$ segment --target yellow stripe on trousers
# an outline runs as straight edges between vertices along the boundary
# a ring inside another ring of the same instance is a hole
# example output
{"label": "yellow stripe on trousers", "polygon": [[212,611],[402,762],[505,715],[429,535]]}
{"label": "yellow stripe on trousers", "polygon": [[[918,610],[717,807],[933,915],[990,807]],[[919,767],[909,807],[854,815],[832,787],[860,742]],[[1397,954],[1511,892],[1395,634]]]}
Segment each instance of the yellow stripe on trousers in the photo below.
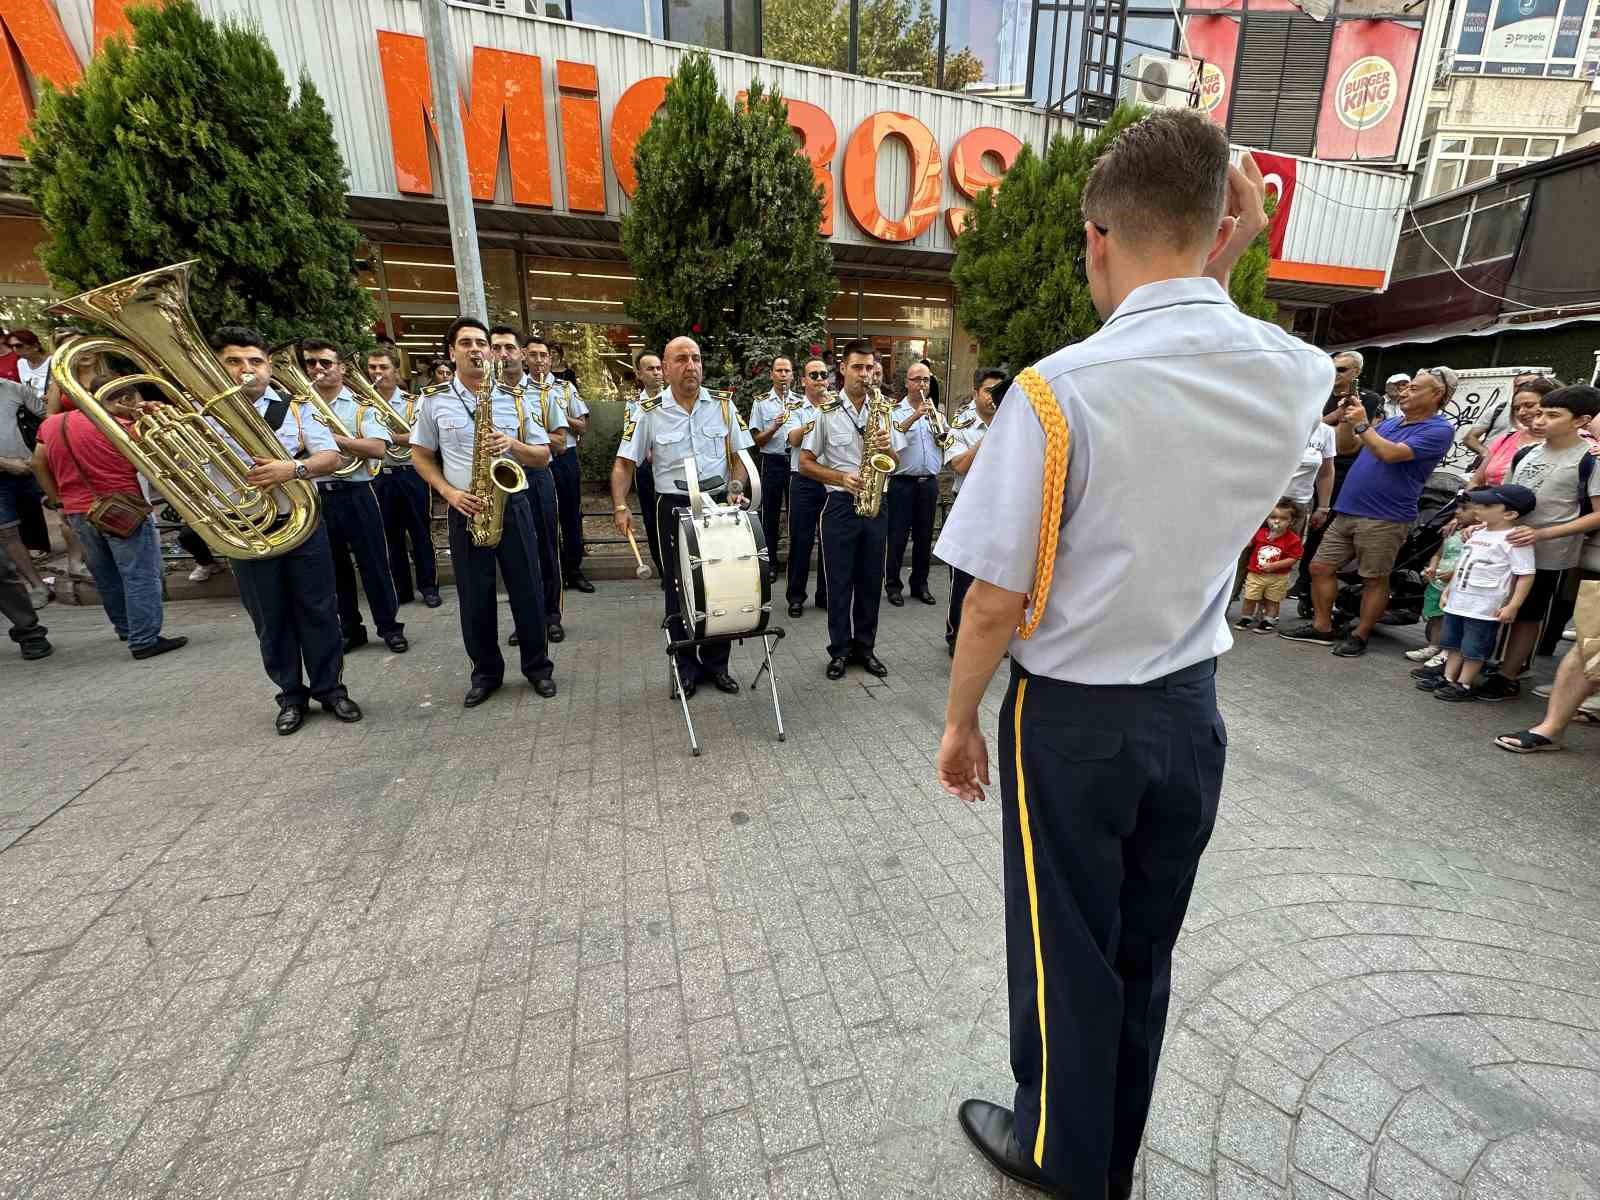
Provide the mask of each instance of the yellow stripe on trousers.
{"label": "yellow stripe on trousers", "polygon": [[1033,1151],[1033,1162],[1042,1169],[1046,1134],[1048,1073],[1048,1050],[1045,1002],[1045,983],[1039,922],[1037,881],[1023,761],[1022,732],[1022,718],[1028,680],[1024,678],[1019,681],[1014,713],[1015,767],[1020,831],[1028,893],[1037,986],[1036,1002],[1041,1050],[1041,1076],[1038,1126]]}

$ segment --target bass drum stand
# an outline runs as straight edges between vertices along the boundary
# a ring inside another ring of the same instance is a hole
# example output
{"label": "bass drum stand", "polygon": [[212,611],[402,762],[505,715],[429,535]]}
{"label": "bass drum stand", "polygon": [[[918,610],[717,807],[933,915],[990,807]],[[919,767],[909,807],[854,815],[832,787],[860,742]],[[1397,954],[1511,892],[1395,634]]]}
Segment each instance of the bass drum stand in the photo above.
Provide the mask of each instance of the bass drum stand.
{"label": "bass drum stand", "polygon": [[[738,641],[741,645],[750,637],[760,638],[763,649],[763,660],[750,686],[751,691],[755,691],[764,672],[768,678],[778,741],[786,741],[772,652],[774,645],[786,635],[781,627],[767,626],[759,633],[731,633],[679,640],[673,640],[669,619],[663,618],[661,625],[669,669],[668,674],[672,695],[678,700],[686,728],[692,755],[698,758],[702,753],[679,672],[677,655],[684,651],[697,651],[701,646]],[[697,465],[692,454],[685,460],[684,467],[692,516],[699,517],[707,502],[698,488]],[[759,478],[746,451],[740,450],[738,454],[752,483],[751,508],[759,506],[761,497]],[[681,616],[687,627],[694,624],[693,613],[683,606],[681,577],[679,583]],[[736,494],[737,481],[729,481],[730,494]]]}

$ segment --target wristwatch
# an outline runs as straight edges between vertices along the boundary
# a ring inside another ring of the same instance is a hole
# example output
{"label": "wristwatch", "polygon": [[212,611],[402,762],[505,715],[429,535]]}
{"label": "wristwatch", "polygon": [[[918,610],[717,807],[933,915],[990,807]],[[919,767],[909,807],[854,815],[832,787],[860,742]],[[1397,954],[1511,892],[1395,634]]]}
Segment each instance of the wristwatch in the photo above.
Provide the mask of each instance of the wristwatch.
{"label": "wristwatch", "polygon": [[1352,427],[1354,433],[1359,436],[1368,431],[1371,427],[1370,422],[1363,421],[1354,424]]}
{"label": "wristwatch", "polygon": [[295,462],[293,470],[294,478],[298,480],[305,481],[310,480],[310,474],[307,468],[303,462]]}

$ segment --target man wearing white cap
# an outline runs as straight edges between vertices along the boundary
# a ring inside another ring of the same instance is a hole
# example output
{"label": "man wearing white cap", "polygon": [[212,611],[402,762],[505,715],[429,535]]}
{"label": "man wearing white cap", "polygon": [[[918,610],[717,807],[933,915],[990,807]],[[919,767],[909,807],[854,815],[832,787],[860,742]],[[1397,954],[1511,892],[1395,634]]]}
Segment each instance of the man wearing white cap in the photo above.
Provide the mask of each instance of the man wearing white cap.
{"label": "man wearing white cap", "polygon": [[1410,376],[1403,372],[1397,372],[1388,378],[1385,385],[1385,395],[1383,403],[1383,419],[1388,420],[1401,415],[1401,401],[1406,388],[1410,382]]}

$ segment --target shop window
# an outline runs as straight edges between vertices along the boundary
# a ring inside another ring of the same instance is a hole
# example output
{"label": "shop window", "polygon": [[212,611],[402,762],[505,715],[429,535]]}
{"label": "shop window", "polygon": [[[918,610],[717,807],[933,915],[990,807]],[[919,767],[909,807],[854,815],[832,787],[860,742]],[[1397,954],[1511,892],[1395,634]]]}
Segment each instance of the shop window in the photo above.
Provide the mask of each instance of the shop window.
{"label": "shop window", "polygon": [[1026,89],[1028,39],[1030,31],[1031,7],[1025,0],[946,0],[942,74],[939,85],[947,90],[1021,99]]}
{"label": "shop window", "polygon": [[861,75],[928,87],[934,86],[938,43],[938,8],[929,0],[856,0],[858,29],[851,69]]}
{"label": "shop window", "polygon": [[570,19],[580,23],[660,37],[664,28],[664,19],[661,0],[569,0]]}
{"label": "shop window", "polygon": [[823,8],[819,22],[819,8],[808,0],[764,0],[761,6],[761,55],[773,60],[840,71],[849,70],[849,0],[833,0],[831,7]]}
{"label": "shop window", "polygon": [[726,48],[727,27],[723,0],[668,0],[666,16],[666,37],[671,41],[720,49]]}
{"label": "shop window", "polygon": [[1504,258],[1514,253],[1521,237],[1531,193],[1525,193],[1479,206],[1474,212],[1462,255],[1462,266]]}
{"label": "shop window", "polygon": [[[366,284],[378,303],[387,302],[387,312],[381,315],[388,330],[402,349],[414,358],[430,359],[442,353],[442,337],[460,311],[453,257],[449,247],[396,244],[384,244],[374,258],[374,265],[381,273],[381,282]],[[503,323],[521,328],[524,322],[515,251],[487,247],[480,252],[491,324]]]}
{"label": "shop window", "polygon": [[1466,186],[1483,181],[1510,169],[1545,159],[1559,153],[1563,139],[1512,135],[1502,136],[1483,136],[1442,138],[1431,194],[1438,194],[1459,186]]}
{"label": "shop window", "polygon": [[49,291],[49,280],[37,257],[37,248],[46,238],[42,223],[34,218],[0,218],[0,285],[9,293],[17,293],[17,285]]}

